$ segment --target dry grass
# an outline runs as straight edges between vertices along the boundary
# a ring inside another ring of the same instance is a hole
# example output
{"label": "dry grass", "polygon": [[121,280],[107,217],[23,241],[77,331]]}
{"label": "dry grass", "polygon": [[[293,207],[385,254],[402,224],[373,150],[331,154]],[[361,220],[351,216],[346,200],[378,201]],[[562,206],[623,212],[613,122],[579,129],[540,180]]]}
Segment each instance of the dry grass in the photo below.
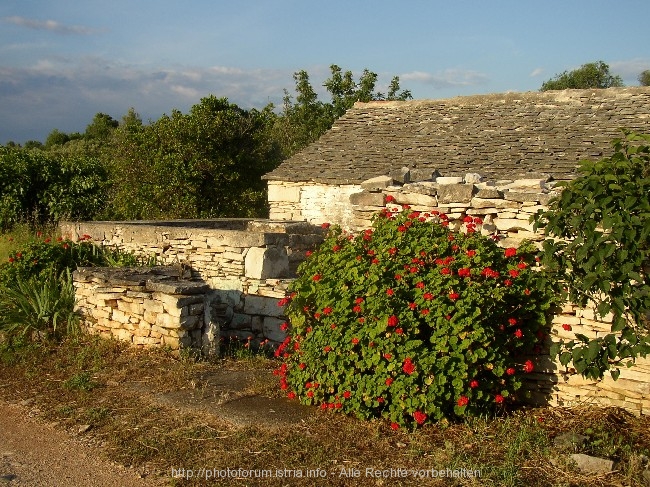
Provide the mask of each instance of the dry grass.
{"label": "dry grass", "polygon": [[[235,426],[212,414],[188,412],[181,404],[158,403],[152,394],[144,394],[126,384],[142,384],[149,391],[161,392],[191,390],[209,386],[201,381],[207,374],[225,368],[252,368],[259,372],[260,380],[252,383],[250,392],[275,394],[270,384],[272,361],[258,358],[220,361],[209,363],[177,358],[163,351],[139,351],[128,349],[116,342],[81,336],[58,345],[31,346],[12,351],[1,350],[0,387],[5,398],[12,400],[34,399],[33,403],[45,417],[75,431],[82,425],[91,425],[86,437],[101,446],[112,459],[167,478],[170,485],[214,485],[215,479],[171,479],[171,468],[193,469],[197,476],[202,469],[278,470],[306,475],[308,469],[327,472],[327,478],[244,478],[221,481],[230,485],[351,485],[554,486],[579,486],[642,485],[643,454],[650,454],[650,418],[638,418],[617,409],[526,409],[498,418],[475,418],[459,424],[429,426],[412,433],[391,431],[382,421],[364,422],[337,414],[314,411],[306,420],[276,430],[257,425]],[[617,460],[617,470],[609,475],[582,475],[565,462],[566,454],[552,445],[554,436],[569,431],[588,435],[589,439],[582,452]],[[482,478],[420,479],[413,476],[378,478],[365,475],[367,469],[406,469],[415,471],[437,469],[463,469],[480,470]],[[357,468],[361,477],[351,479],[340,474]]]}

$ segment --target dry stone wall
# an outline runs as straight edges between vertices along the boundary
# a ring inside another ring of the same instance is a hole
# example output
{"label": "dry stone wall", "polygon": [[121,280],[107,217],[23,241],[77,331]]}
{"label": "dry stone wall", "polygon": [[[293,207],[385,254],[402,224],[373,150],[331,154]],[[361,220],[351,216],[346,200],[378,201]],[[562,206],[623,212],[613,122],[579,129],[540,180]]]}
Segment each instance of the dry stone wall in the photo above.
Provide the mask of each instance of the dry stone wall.
{"label": "dry stone wall", "polygon": [[[204,321],[201,327],[186,329],[178,336],[183,346],[209,348],[206,341],[222,338],[249,341],[254,347],[263,342],[275,343],[283,341],[286,335],[281,326],[285,319],[282,308],[278,306],[307,251],[312,249],[323,240],[323,230],[303,222],[277,222],[266,220],[236,220],[173,221],[169,222],[65,222],[60,225],[63,236],[75,240],[88,234],[95,243],[110,246],[145,257],[155,257],[159,264],[168,265],[174,275],[185,282],[195,281],[205,288],[204,301],[210,303],[212,321]],[[88,283],[78,274],[78,299],[84,299],[89,310],[86,317],[110,319],[113,323],[109,326],[111,333],[139,345],[168,344],[167,338],[155,343],[159,337],[131,333],[135,323],[143,320],[151,325],[161,325],[141,316],[139,303],[133,306],[135,315],[128,317],[122,315],[130,305],[125,304],[136,297],[130,293],[144,293],[149,290],[127,288],[106,278],[104,286],[94,281]],[[102,303],[104,291],[115,285],[116,292],[106,291],[117,300],[117,293],[130,292],[117,302],[121,307],[108,309],[115,303],[108,296],[109,305]],[[93,285],[102,290],[96,304],[88,300],[84,293],[92,292]],[[89,320],[89,326],[103,333],[108,331]],[[183,302],[194,298],[184,298],[182,293],[171,293]],[[219,334],[210,323],[219,324]],[[158,297],[146,302],[157,309],[153,303]],[[146,279],[145,287],[156,280]],[[92,305],[103,311],[92,311]],[[207,326],[209,331],[198,332]],[[115,322],[124,324],[119,328]],[[156,329],[154,334],[163,333]]]}
{"label": "dry stone wall", "polygon": [[[480,174],[470,173],[463,176],[444,176],[431,169],[423,170],[404,167],[390,174],[373,178],[356,185],[331,185],[328,190],[321,188],[324,184],[275,181],[269,181],[269,192],[273,188],[274,199],[270,200],[272,215],[279,218],[289,215],[293,218],[303,218],[316,225],[326,222],[337,224],[351,231],[357,231],[370,227],[372,215],[386,207],[393,208],[408,204],[413,210],[425,212],[438,211],[447,215],[450,228],[460,229],[466,216],[479,217],[484,222],[476,227],[482,234],[494,236],[502,247],[518,246],[524,239],[540,243],[545,235],[535,231],[530,219],[537,211],[545,209],[550,199],[558,194],[554,181],[547,176],[485,182]],[[530,403],[569,406],[585,403],[623,407],[635,413],[650,414],[650,359],[638,359],[633,368],[622,366],[620,377],[616,382],[609,375],[600,381],[586,380],[570,368],[566,368],[546,355],[535,358],[535,372],[527,376],[526,390],[531,392]],[[611,320],[596,317],[593,311],[568,305],[553,320],[551,334],[553,339],[576,339],[576,333],[592,338],[607,335],[611,328]],[[311,204],[303,195],[312,194],[315,186],[330,197],[321,199],[319,205],[304,209]],[[291,201],[283,198],[287,187],[292,194]],[[349,207],[346,212],[339,210],[344,203]]]}

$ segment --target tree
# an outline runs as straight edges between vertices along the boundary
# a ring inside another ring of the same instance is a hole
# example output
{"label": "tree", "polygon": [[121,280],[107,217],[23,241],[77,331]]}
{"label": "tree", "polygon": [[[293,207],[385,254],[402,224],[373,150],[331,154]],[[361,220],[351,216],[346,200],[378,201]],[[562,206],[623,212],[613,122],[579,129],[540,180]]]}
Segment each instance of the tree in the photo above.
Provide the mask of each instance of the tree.
{"label": "tree", "polygon": [[109,115],[102,113],[97,113],[90,124],[86,128],[84,135],[85,139],[96,139],[106,141],[117,127],[119,126],[119,122],[115,120]]}
{"label": "tree", "polygon": [[335,121],[339,118],[358,101],[366,102],[374,100],[407,100],[412,98],[410,90],[400,91],[399,76],[392,77],[387,96],[380,92],[375,91],[378,75],[368,69],[364,69],[358,81],[354,80],[353,73],[349,70],[344,72],[338,65],[330,65],[331,75],[323,84],[332,98],[330,102],[320,102],[310,82],[308,73],[302,70],[294,74],[296,98],[294,103],[290,94],[285,89],[284,106],[283,113],[276,128],[276,136],[280,138],[285,153],[287,157],[298,151],[317,139],[332,126]]}
{"label": "tree", "polygon": [[639,83],[643,86],[650,86],[650,70],[644,70],[638,77],[638,79]]}
{"label": "tree", "polygon": [[609,66],[601,60],[596,62],[588,63],[583,65],[579,68],[569,72],[566,71],[543,83],[540,91],[572,89],[580,89],[599,88],[620,87],[624,86],[621,76],[610,75]]}

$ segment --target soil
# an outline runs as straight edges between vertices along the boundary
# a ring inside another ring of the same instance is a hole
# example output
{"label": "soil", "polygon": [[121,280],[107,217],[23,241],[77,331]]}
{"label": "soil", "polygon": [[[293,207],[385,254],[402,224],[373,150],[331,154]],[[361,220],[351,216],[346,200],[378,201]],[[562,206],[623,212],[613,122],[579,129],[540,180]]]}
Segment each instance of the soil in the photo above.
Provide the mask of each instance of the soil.
{"label": "soil", "polygon": [[[0,399],[0,487],[49,487],[90,486],[94,487],[137,486],[147,487],[169,485],[170,478],[166,472],[150,472],[135,470],[107,460],[100,445],[87,436],[83,426],[76,431],[66,431],[56,423],[48,423],[39,419],[39,411],[27,400],[11,403]],[[214,416],[238,426],[258,425],[267,428],[276,428],[288,424],[295,424],[313,414],[313,410],[286,399],[268,397],[254,393],[254,382],[260,380],[260,371],[247,370],[241,371],[224,369],[201,376],[198,381],[198,387],[162,393],[146,383],[132,382],[119,385],[157,404],[177,410]],[[272,376],[266,377],[262,372],[262,380],[273,380]]]}

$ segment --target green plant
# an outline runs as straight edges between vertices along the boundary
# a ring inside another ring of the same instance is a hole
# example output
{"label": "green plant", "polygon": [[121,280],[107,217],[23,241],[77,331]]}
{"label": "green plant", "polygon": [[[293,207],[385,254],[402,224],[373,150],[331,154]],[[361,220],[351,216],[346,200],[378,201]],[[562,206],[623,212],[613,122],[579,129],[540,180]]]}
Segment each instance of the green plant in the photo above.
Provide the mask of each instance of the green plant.
{"label": "green plant", "polygon": [[32,338],[37,337],[43,339],[56,338],[75,333],[78,329],[79,319],[73,309],[75,297],[71,274],[68,270],[61,275],[50,270],[47,274],[32,278],[28,280],[18,277],[14,283],[0,290],[0,330],[7,334],[10,340],[15,335]]}
{"label": "green plant", "polygon": [[580,167],[581,176],[565,185],[559,197],[550,202],[548,211],[538,213],[535,218],[535,227],[544,228],[548,239],[544,242],[543,262],[549,274],[563,286],[564,297],[579,305],[593,307],[597,315],[604,319],[611,313],[611,332],[605,336],[592,339],[578,333],[575,340],[556,342],[551,353],[558,354],[563,365],[571,363],[579,373],[591,379],[601,378],[608,369],[614,379],[618,377],[621,363],[632,364],[637,357],[645,357],[650,350],[650,331],[647,314],[650,309],[650,144],[650,136],[626,132],[626,138],[614,140],[614,154],[597,162],[583,161]]}
{"label": "green plant", "polygon": [[481,219],[465,217],[464,232],[451,231],[445,214],[415,212],[406,207],[401,212],[385,210],[376,217],[372,228],[354,236],[333,227],[322,246],[301,265],[299,278],[292,284],[290,296],[281,302],[291,323],[290,335],[276,352],[285,359],[278,371],[281,386],[291,398],[297,397],[304,403],[355,414],[360,418],[381,417],[389,419],[394,428],[467,415],[490,414],[516,399],[522,375],[533,370],[534,364],[529,357],[540,351],[547,334],[547,315],[553,299],[552,292],[542,273],[536,271],[536,249],[531,244],[505,249],[477,231]]}
{"label": "green plant", "polygon": [[68,389],[75,390],[90,391],[99,385],[94,381],[93,381],[91,373],[88,371],[82,371],[72,376],[63,383],[63,386]]}

